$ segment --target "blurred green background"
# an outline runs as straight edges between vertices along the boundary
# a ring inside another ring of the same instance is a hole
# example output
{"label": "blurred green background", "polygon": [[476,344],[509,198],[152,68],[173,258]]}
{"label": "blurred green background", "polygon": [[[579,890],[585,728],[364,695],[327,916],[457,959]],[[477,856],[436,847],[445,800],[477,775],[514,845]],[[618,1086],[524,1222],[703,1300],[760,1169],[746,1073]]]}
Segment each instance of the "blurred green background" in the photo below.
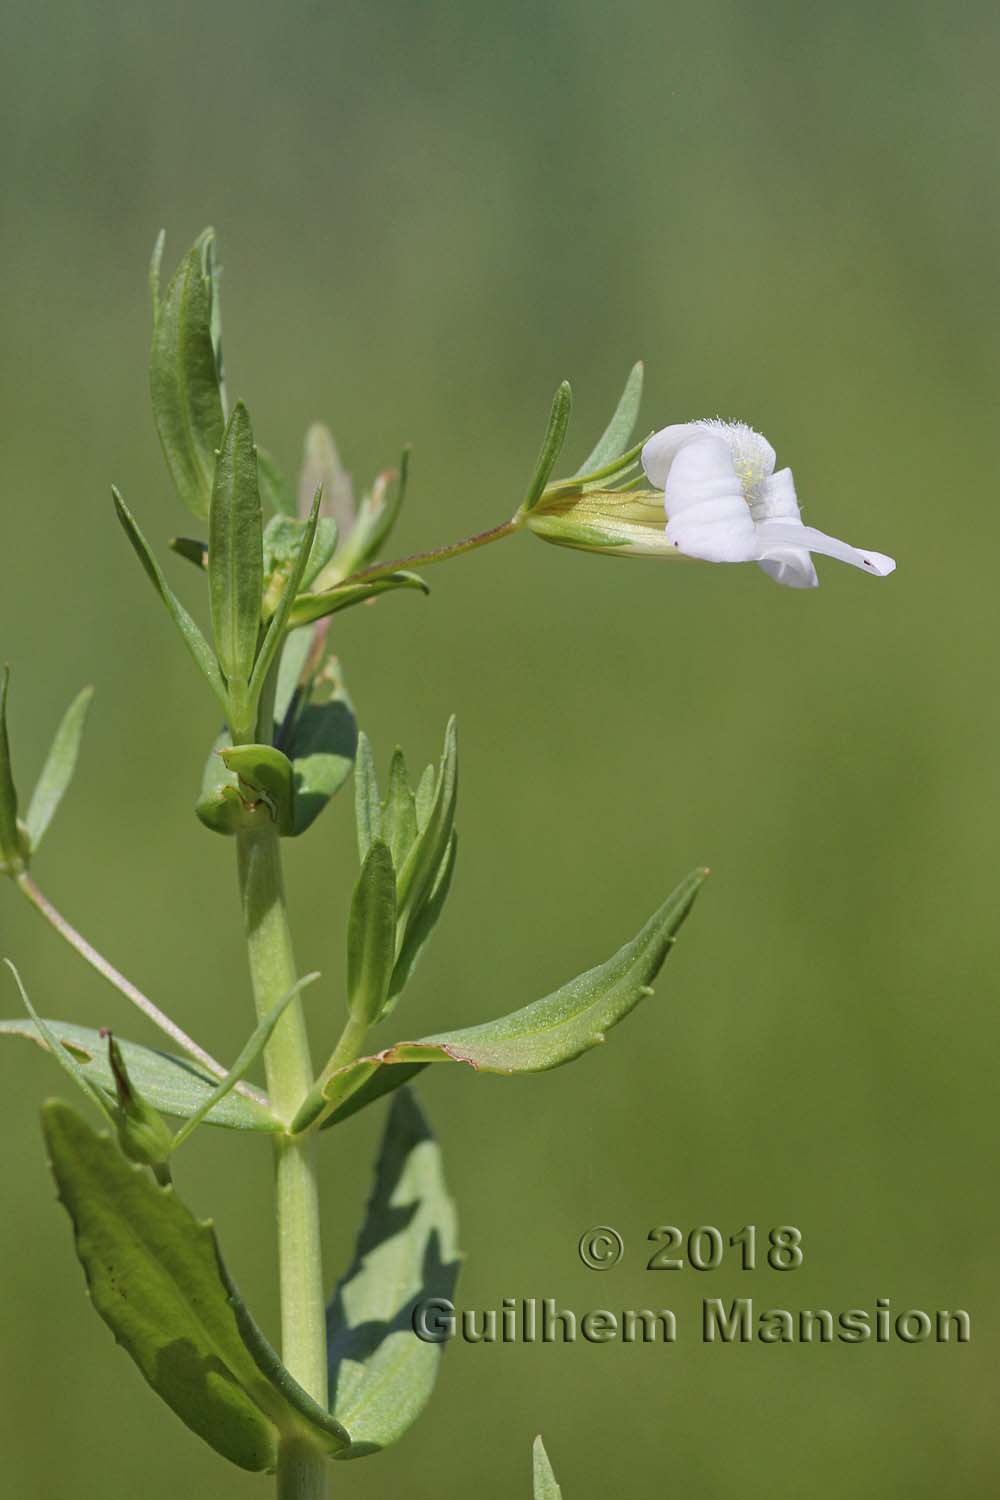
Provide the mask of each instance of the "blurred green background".
{"label": "blurred green background", "polygon": [[[887,583],[822,560],[818,593],[779,590],[756,569],[596,559],[518,538],[432,573],[433,596],[402,595],[344,617],[336,638],[360,715],[384,766],[397,739],[419,764],[435,753],[450,710],[462,726],[462,853],[451,905],[397,1021],[403,1033],[477,1021],[526,1003],[614,950],[692,864],[715,872],[652,999],[596,1053],[552,1076],[508,1081],[441,1069],[421,1090],[444,1145],[467,1254],[461,1305],[548,1295],[575,1309],[673,1306],[682,1327],[676,1347],[451,1347],[428,1413],[393,1452],[335,1470],[335,1494],[528,1496],[530,1437],[542,1429],[567,1500],[630,1496],[992,1496],[1000,1447],[995,1415],[996,863],[997,294],[997,13],[994,5],[560,1],[504,3],[67,4],[7,0],[0,95],[3,303],[0,385],[5,483],[0,651],[12,664],[16,770],[27,788],[64,704],[85,680],[98,688],[77,784],[35,868],[39,882],[76,923],[215,1052],[232,1057],[250,1022],[230,844],[201,830],[191,810],[214,709],[113,523],[108,486],[117,481],[152,539],[184,530],[148,413],[146,260],[161,224],[171,267],[205,222],[221,236],[229,391],[249,401],[262,442],[293,469],[307,422],[328,419],[359,482],[414,442],[411,497],[395,541],[402,553],[499,522],[521,498],[556,381],[569,375],[578,398],[567,458],[586,454],[637,355],[647,359],[646,428],[714,413],[747,419],[774,441],[814,525],[899,558]],[[227,1469],[154,1398],[91,1310],[43,1158],[36,1101],[64,1083],[41,1054],[12,1043],[1,1057],[4,1186],[0,1418],[8,1492],[30,1497],[267,1493],[267,1482]],[[744,1295],[761,1307],[966,1307],[974,1324],[970,1346],[703,1347],[697,1334],[701,1297]],[[276,1332],[267,1146],[206,1131],[178,1166],[186,1199],[215,1218],[236,1278],[267,1329]],[[300,961],[329,975],[308,997],[318,1051],[340,1021],[343,919],[355,862],[349,793],[287,854]],[[0,891],[0,941],[46,1012],[156,1039],[7,889]],[[807,1265],[790,1275],[644,1271],[653,1225],[800,1225]],[[380,1124],[376,1109],[324,1138],[329,1276],[348,1259]],[[602,1276],[577,1261],[579,1233],[599,1222],[622,1231],[626,1259]],[[169,575],[195,601],[198,581],[174,560]]]}

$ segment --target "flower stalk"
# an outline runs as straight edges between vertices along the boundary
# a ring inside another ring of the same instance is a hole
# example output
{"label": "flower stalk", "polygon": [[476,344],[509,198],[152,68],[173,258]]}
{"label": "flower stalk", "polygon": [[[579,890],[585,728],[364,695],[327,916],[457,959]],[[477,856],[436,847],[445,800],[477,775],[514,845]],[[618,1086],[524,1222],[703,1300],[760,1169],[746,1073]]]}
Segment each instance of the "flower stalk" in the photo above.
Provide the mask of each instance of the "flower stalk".
{"label": "flower stalk", "polygon": [[[82,936],[43,893],[25,870],[15,877],[15,884],[33,907],[68,944],[98,973],[189,1056],[218,1078],[226,1076],[226,1068],[188,1035],[148,997]],[[267,1102],[257,1090],[242,1082],[236,1085],[237,1090],[261,1103]]]}
{"label": "flower stalk", "polygon": [[519,516],[515,516],[493,527],[439,548],[412,554],[390,561],[374,563],[354,573],[342,580],[341,586],[367,582],[391,573],[448,560],[481,548],[515,533],[524,524]]}

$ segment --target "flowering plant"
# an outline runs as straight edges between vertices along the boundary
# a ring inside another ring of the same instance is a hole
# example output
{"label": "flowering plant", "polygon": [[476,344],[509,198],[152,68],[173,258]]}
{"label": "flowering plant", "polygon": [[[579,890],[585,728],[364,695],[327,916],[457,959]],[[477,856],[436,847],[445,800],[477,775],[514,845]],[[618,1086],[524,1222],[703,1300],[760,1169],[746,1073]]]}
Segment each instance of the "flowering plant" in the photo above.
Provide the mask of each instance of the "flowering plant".
{"label": "flowering plant", "polygon": [[[446,1187],[441,1152],[411,1085],[431,1064],[458,1063],[484,1074],[540,1073],[579,1058],[648,995],[707,873],[691,872],[619,951],[547,996],[497,1019],[415,1037],[394,1016],[445,908],[456,865],[458,754],[454,720],[446,727],[439,761],[415,777],[397,748],[382,781],[331,645],[334,616],[390,592],[428,592],[420,570],[525,530],[556,543],[601,551],[757,561],[783,582],[814,582],[807,550],[850,552],[801,524],[788,470],[773,474],[774,451],[748,428],[696,422],[630,446],[641,394],[642,366],[635,366],[608,427],[574,476],[552,479],[570,421],[570,387],[559,387],[534,475],[510,520],[462,541],[391,562],[382,557],[407,491],[407,454],[357,500],[326,428],[311,427],[297,495],[257,440],[247,407],[226,400],[215,236],[205,230],[161,288],[162,236],[153,255],[150,384],[154,419],[176,492],[206,533],[170,543],[206,582],[208,634],[180,602],[134,514],[116,489],[113,507],[129,542],[224,720],[206,761],[195,811],[206,829],[233,841],[255,1021],[223,1064],[95,950],[45,896],[33,877],[36,854],[73,776],[91,695],[84,689],[67,711],[26,808],[17,790],[8,735],[8,671],[0,689],[0,870],[64,940],[170,1040],[169,1052],[67,1019],[44,1018],[9,960],[25,1014],[0,1022],[0,1034],[41,1045],[111,1129],[99,1131],[69,1103],[50,1099],[41,1112],[49,1158],[95,1307],[154,1391],[223,1458],[247,1470],[274,1472],[284,1500],[326,1495],[330,1462],[369,1456],[399,1440],[427,1404],[443,1351],[417,1338],[410,1321],[416,1304],[451,1293],[460,1263],[454,1206]],[[273,1149],[281,1316],[280,1354],[258,1325],[231,1279],[213,1227],[192,1215],[176,1186],[178,1153],[202,1124],[268,1138]],[[345,921],[342,1035],[319,1067],[310,1053],[304,999],[316,1006],[319,974],[301,971],[294,956],[282,871],[283,841],[306,834],[353,773],[359,870]],[[355,1258],[329,1295],[320,1246],[318,1158],[339,1123],[392,1095]],[[540,1442],[535,1449],[535,1496],[550,1500],[559,1493]],[[371,1045],[368,1032],[391,1019],[397,1039]],[[885,573],[890,561],[867,553],[861,565]]]}

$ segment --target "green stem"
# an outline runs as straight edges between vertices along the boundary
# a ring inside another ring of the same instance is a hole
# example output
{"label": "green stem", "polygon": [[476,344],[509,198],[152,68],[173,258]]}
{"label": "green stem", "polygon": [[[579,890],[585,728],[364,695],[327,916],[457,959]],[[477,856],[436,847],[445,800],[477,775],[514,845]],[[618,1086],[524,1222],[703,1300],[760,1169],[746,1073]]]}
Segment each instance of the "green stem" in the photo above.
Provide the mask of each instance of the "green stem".
{"label": "green stem", "polygon": [[[320,1405],[327,1405],[326,1333],[315,1136],[293,1139],[283,1135],[275,1138],[275,1169],[283,1361],[294,1378]],[[273,824],[262,810],[259,822],[237,833],[238,870],[252,986],[258,1017],[263,1017],[297,980],[283,885],[279,839]],[[314,1081],[300,997],[286,1008],[264,1052],[271,1107],[280,1119],[289,1123]],[[278,1494],[281,1500],[320,1500],[326,1493],[326,1458],[300,1443],[282,1446],[278,1472]]]}
{"label": "green stem", "polygon": [[288,1442],[281,1445],[277,1475],[277,1500],[326,1500],[328,1492],[327,1483],[327,1462],[321,1458],[318,1465],[316,1452],[305,1445]]}
{"label": "green stem", "polygon": [[490,544],[512,534],[521,528],[521,521],[515,517],[497,526],[436,549],[409,555],[386,562],[379,562],[353,573],[341,581],[343,585],[367,581],[398,570],[428,565],[455,557]]}

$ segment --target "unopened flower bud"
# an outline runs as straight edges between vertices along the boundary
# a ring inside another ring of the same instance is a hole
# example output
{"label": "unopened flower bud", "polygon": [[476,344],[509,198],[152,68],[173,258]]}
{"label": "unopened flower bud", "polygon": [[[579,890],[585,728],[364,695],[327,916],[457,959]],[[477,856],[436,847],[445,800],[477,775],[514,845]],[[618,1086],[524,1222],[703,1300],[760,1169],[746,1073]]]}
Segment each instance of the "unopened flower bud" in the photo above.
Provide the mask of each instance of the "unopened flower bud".
{"label": "unopened flower bud", "polygon": [[114,1077],[117,1099],[116,1123],[119,1143],[124,1154],[132,1161],[151,1167],[161,1181],[169,1181],[169,1171],[165,1168],[171,1152],[173,1138],[170,1130],[155,1108],[144,1099],[130,1079],[119,1045],[110,1032],[104,1032],[108,1042],[110,1066]]}

